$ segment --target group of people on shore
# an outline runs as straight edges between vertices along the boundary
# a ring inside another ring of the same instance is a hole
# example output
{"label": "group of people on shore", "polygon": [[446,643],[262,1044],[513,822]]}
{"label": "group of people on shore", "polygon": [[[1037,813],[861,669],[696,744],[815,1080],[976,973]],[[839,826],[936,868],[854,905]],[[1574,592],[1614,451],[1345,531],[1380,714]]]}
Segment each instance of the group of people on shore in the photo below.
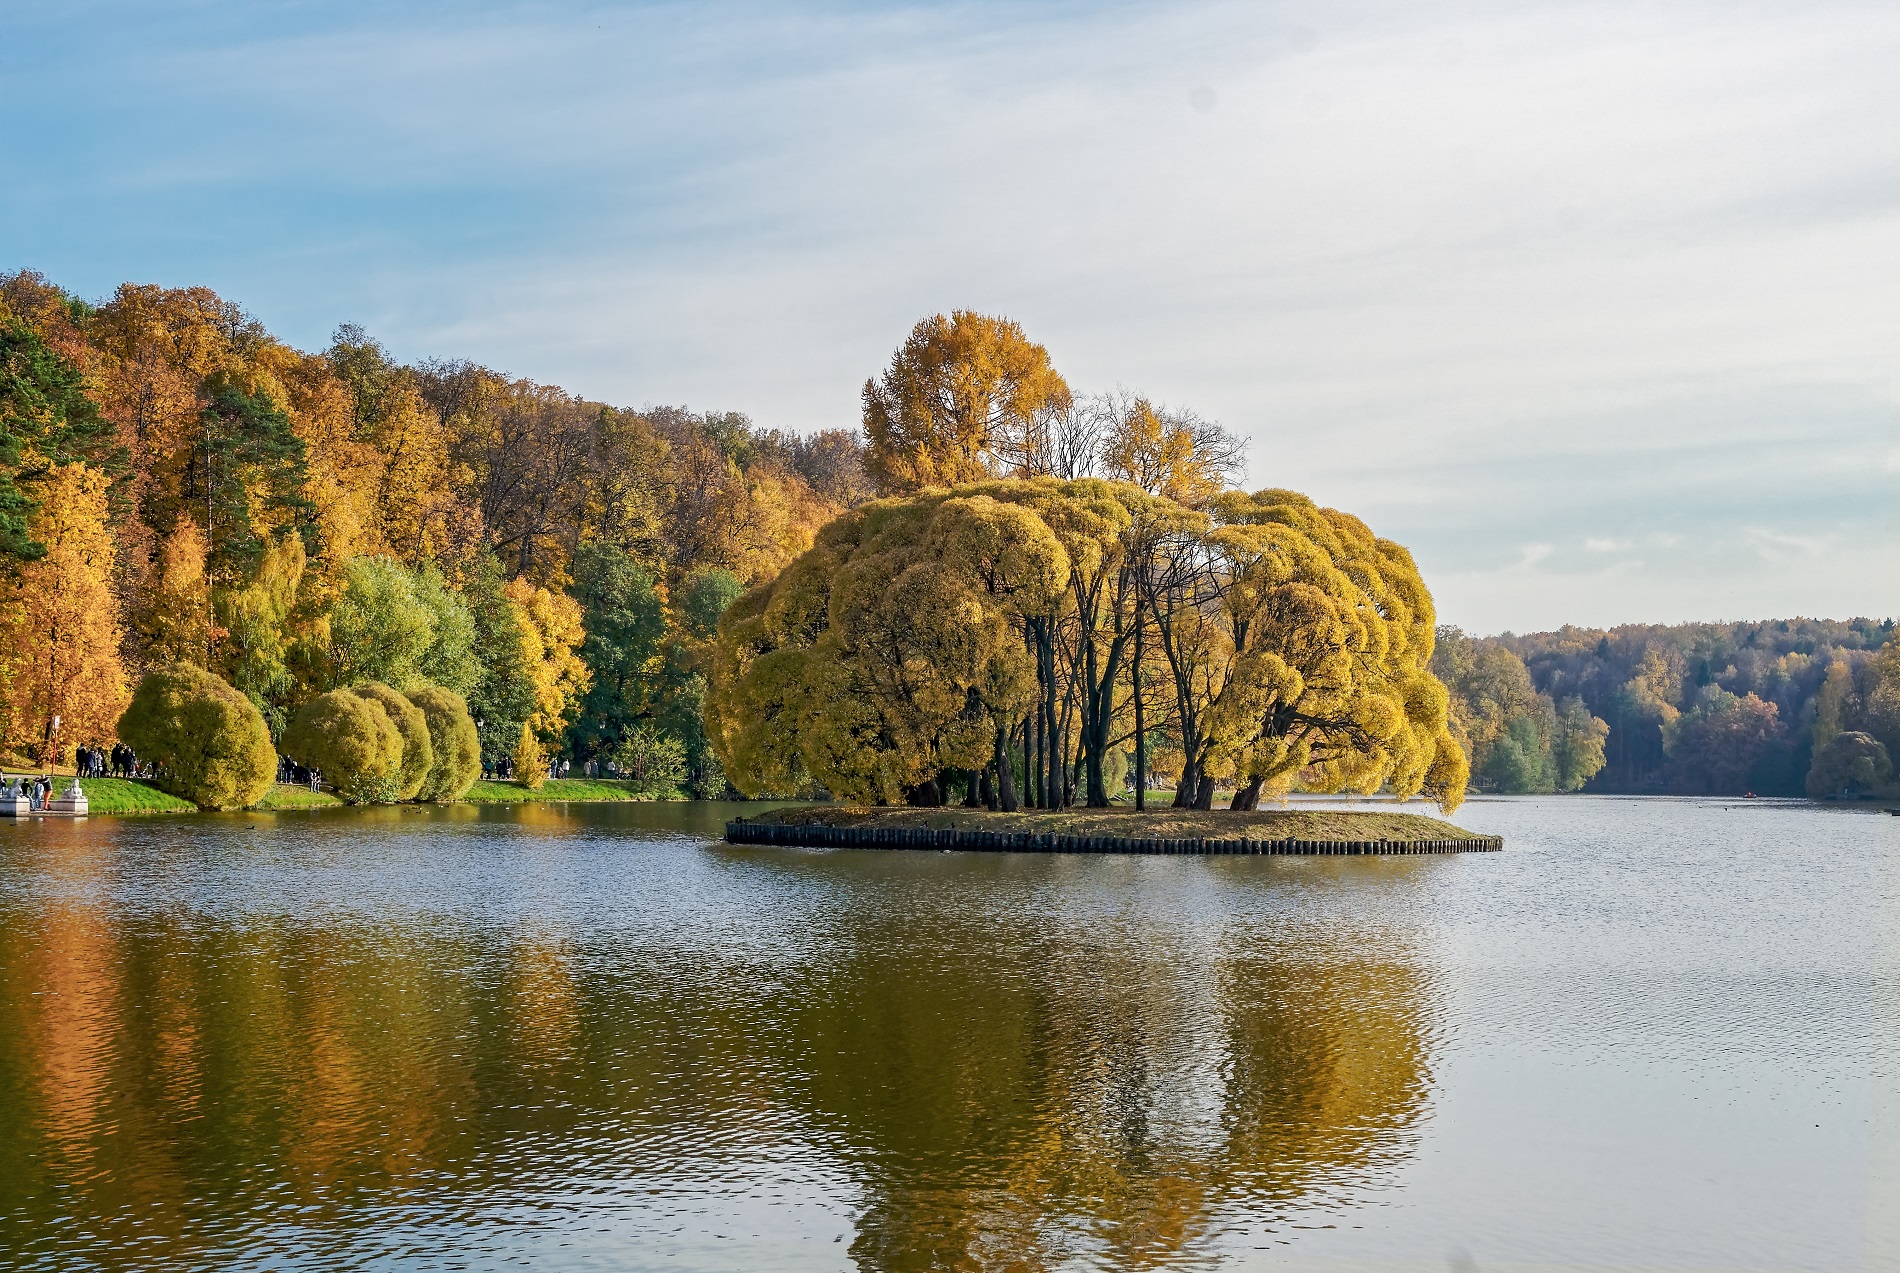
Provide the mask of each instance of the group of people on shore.
{"label": "group of people on shore", "polygon": [[116,743],[109,749],[92,746],[79,746],[75,752],[75,776],[81,779],[106,777],[119,778],[151,777],[151,765],[141,765],[133,749],[123,744]]}
{"label": "group of people on shore", "polygon": [[[510,757],[504,755],[491,762],[484,756],[482,763],[482,776],[484,780],[497,781],[505,781],[513,779],[515,775],[513,763]],[[559,779],[569,776],[571,772],[571,762],[564,759],[550,760],[546,766],[546,778]],[[583,765],[583,771],[587,770],[589,766]]]}
{"label": "group of people on shore", "polygon": [[319,790],[321,782],[321,771],[306,767],[280,754],[276,781],[280,784],[307,785],[310,791],[315,792]]}

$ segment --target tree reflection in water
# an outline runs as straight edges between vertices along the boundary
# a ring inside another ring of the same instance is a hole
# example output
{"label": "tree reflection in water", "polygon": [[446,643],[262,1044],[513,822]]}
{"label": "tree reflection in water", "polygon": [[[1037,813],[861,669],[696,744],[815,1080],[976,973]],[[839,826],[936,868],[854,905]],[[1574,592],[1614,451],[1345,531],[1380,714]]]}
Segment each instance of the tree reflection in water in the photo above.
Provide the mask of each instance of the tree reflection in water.
{"label": "tree reflection in water", "polygon": [[[1427,1103],[1436,994],[1428,967],[1398,934],[1327,928],[1296,895],[1315,882],[1260,862],[1026,860],[683,850],[698,863],[689,879],[612,878],[574,877],[574,826],[527,811],[547,858],[514,863],[504,906],[472,901],[497,888],[495,860],[452,839],[377,875],[373,840],[318,868],[293,852],[236,877],[216,854],[149,875],[153,833],[74,829],[6,862],[28,886],[0,894],[0,1250],[50,1260],[134,1251],[145,1266],[521,1248],[509,1234],[611,1225],[629,1243],[661,1242],[685,1213],[749,1198],[849,1209],[851,1258],[866,1270],[1150,1268],[1199,1264],[1223,1238],[1325,1211],[1390,1181]],[[1336,868],[1364,873],[1427,870],[1411,860]],[[471,825],[461,813],[431,822],[450,832]]]}
{"label": "tree reflection in water", "polygon": [[[811,1118],[850,1161],[866,1197],[852,1254],[865,1269],[1044,1269],[1075,1261],[1112,1268],[1172,1267],[1227,1229],[1265,1226],[1378,1183],[1407,1151],[1428,1096],[1429,985],[1416,967],[1320,946],[1289,952],[1127,948],[1124,930],[1099,943],[1044,942],[1025,930],[935,935],[910,917],[864,932],[851,959],[820,971],[785,1008],[795,1081],[777,1094]],[[1031,952],[1040,957],[989,959],[981,951]]]}

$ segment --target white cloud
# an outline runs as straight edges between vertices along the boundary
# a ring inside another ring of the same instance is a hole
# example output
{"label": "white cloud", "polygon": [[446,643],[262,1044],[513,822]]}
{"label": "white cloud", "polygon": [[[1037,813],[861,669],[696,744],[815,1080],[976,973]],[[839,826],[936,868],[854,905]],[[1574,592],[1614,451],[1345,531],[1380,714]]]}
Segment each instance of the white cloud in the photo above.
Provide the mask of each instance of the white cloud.
{"label": "white cloud", "polygon": [[[346,318],[364,321],[403,356],[464,355],[617,402],[680,401],[746,409],[766,423],[805,428],[854,423],[858,389],[922,313],[966,305],[1018,316],[1080,388],[1126,384],[1217,417],[1252,438],[1253,476],[1359,512],[1418,551],[1446,618],[1476,629],[1624,619],[1899,610],[1894,571],[1836,569],[1778,541],[1824,534],[1883,554],[1895,443],[1891,279],[1900,263],[1899,10],[1883,4],[1609,3],[879,9],[510,7],[458,14],[374,10],[285,32],[245,19],[185,31],[97,21],[85,105],[19,80],[16,118],[55,101],[37,195],[0,214],[0,241],[72,284],[132,277],[212,283],[305,344]],[[63,75],[55,58],[15,60]]]}

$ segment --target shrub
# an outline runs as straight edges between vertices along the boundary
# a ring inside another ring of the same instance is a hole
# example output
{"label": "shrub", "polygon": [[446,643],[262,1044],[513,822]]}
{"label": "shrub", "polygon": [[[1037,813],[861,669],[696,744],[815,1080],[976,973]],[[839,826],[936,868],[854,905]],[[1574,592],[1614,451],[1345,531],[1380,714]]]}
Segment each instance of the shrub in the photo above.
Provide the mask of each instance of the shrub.
{"label": "shrub", "polygon": [[402,736],[403,752],[401,767],[397,776],[396,800],[409,800],[416,797],[433,767],[435,758],[429,726],[422,710],[405,695],[380,682],[366,681],[352,687],[351,692],[362,698],[376,701],[385,711]]}
{"label": "shrub", "polygon": [[649,795],[671,794],[686,774],[686,755],[684,745],[649,723],[635,727],[612,754],[613,763],[630,782],[634,791]]}
{"label": "shrub", "polygon": [[426,720],[434,755],[434,761],[415,798],[422,801],[449,802],[460,798],[480,775],[481,765],[480,746],[476,728],[462,696],[441,686],[424,686],[409,692],[408,696]]}
{"label": "shrub", "polygon": [[144,759],[159,765],[158,787],[206,809],[250,808],[271,789],[278,761],[263,718],[251,700],[214,674],[189,664],[173,662],[145,675],[117,726],[118,736]]}
{"label": "shrub", "polygon": [[547,761],[538,738],[528,724],[524,723],[511,758],[515,781],[520,785],[531,790],[539,789],[546,779]]}
{"label": "shrub", "polygon": [[1815,753],[1806,783],[1808,794],[1816,798],[1867,793],[1885,784],[1893,773],[1889,753],[1881,742],[1864,732],[1850,731],[1837,734]]}
{"label": "shrub", "polygon": [[708,746],[701,753],[696,765],[692,765],[689,784],[690,791],[695,798],[705,800],[720,800],[726,798],[728,783],[723,767],[716,754]]}
{"label": "shrub", "polygon": [[292,720],[282,739],[283,752],[299,763],[319,771],[331,788],[349,803],[388,802],[397,799],[404,752],[403,735],[379,701],[343,689],[324,694],[303,707]]}

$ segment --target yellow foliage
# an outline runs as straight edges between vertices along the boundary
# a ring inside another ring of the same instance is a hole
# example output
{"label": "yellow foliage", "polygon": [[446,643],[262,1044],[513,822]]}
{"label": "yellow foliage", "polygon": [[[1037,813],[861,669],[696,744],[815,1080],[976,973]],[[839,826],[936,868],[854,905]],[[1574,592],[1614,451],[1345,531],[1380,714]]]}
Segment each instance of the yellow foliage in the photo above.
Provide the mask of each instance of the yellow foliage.
{"label": "yellow foliage", "polygon": [[1224,484],[1219,458],[1200,448],[1193,428],[1184,420],[1164,418],[1147,399],[1137,398],[1126,410],[1117,412],[1112,421],[1103,456],[1109,473],[1146,491],[1191,507],[1200,507],[1220,492]]}
{"label": "yellow foliage", "polygon": [[307,469],[303,493],[316,510],[323,555],[328,565],[390,549],[382,535],[382,516],[378,506],[383,463],[374,443],[354,437],[353,405],[347,390],[321,357],[309,357],[286,369],[285,380],[293,429],[306,446]]}
{"label": "yellow foliage", "polygon": [[961,311],[920,320],[880,380],[867,381],[863,390],[866,467],[882,491],[899,492],[979,481],[1015,467],[1038,414],[1068,406],[1071,393],[1042,346],[1030,342],[1018,324],[1008,319]]}
{"label": "yellow foliage", "polygon": [[[1295,770],[1322,787],[1427,793],[1450,808],[1463,795],[1463,754],[1446,731],[1446,694],[1427,669],[1433,641],[1433,608],[1408,554],[1351,519],[1284,491],[1222,497],[1214,520],[1120,482],[1033,480],[969,485],[871,504],[837,520],[777,580],[753,589],[729,610],[713,654],[707,713],[710,735],[731,780],[749,793],[791,793],[814,781],[841,797],[892,802],[946,769],[979,769],[1037,700],[1039,677],[1032,650],[1039,633],[1055,633],[1055,663],[1095,693],[1092,671],[1125,655],[1137,594],[1114,580],[1137,568],[1174,573],[1175,582],[1154,585],[1144,598],[1177,690],[1173,728],[1189,749],[1181,764],[1191,773],[1283,786]],[[1103,751],[1126,725],[1128,695],[1104,692]]]}
{"label": "yellow foliage", "polygon": [[1448,695],[1429,669],[1435,634],[1435,610],[1411,556],[1402,546],[1378,538],[1355,517],[1320,507],[1292,491],[1266,490],[1253,495],[1226,493],[1213,501],[1217,527],[1207,538],[1216,558],[1213,612],[1229,639],[1236,670],[1210,706],[1210,758],[1233,763],[1235,773],[1263,783],[1299,769],[1313,789],[1371,792],[1387,785],[1402,798],[1424,793],[1450,812],[1462,801],[1469,763],[1448,729]]}
{"label": "yellow foliage", "polygon": [[434,559],[448,546],[447,537],[456,520],[456,502],[451,489],[446,433],[413,386],[403,383],[389,394],[367,440],[380,461],[376,493],[377,524],[383,544],[401,560],[409,562]]}
{"label": "yellow foliage", "polygon": [[44,556],[21,567],[18,583],[1,614],[7,743],[36,750],[48,765],[76,744],[100,744],[114,738],[117,722],[130,696],[119,654],[120,631],[110,581],[114,552],[107,514],[108,478],[81,463],[53,467],[41,487],[29,534],[47,548]]}
{"label": "yellow foliage", "polygon": [[747,792],[794,792],[813,780],[842,797],[889,802],[947,768],[980,768],[991,756],[997,730],[1021,715],[1032,700],[1035,669],[1019,633],[1023,611],[1046,609],[1068,584],[1069,559],[1052,531],[1034,512],[967,488],[868,505],[829,524],[811,549],[775,580],[746,593],[727,613],[714,654],[707,712],[710,736],[731,781]]}
{"label": "yellow foliage", "polygon": [[202,529],[188,517],[181,517],[160,546],[159,563],[138,617],[146,663],[185,662],[205,667],[214,633],[209,581],[206,574],[206,544]]}
{"label": "yellow foliage", "polygon": [[548,762],[535,731],[528,723],[524,722],[511,757],[514,779],[518,784],[532,790],[540,788],[546,782]]}
{"label": "yellow foliage", "polygon": [[575,651],[584,638],[581,607],[573,598],[516,578],[503,591],[511,605],[521,632],[526,665],[535,690],[536,707],[527,724],[542,734],[552,734],[564,727],[570,710],[591,682],[588,667]]}

